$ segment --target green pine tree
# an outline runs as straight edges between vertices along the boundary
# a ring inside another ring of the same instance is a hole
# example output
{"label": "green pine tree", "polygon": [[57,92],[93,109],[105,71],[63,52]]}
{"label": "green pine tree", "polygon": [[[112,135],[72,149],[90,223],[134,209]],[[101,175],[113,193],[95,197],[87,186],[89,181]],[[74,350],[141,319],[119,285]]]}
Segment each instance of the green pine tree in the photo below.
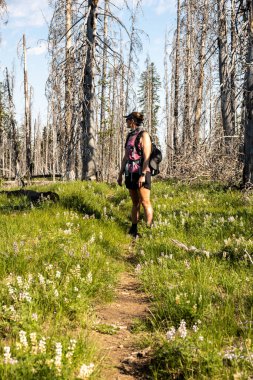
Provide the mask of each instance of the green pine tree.
{"label": "green pine tree", "polygon": [[138,99],[141,112],[143,112],[145,116],[145,127],[147,131],[151,134],[156,143],[158,142],[157,132],[158,122],[158,111],[160,107],[160,101],[159,92],[161,85],[160,77],[158,73],[154,63],[147,58],[146,63],[146,69],[142,73],[140,77],[140,81],[138,95]]}

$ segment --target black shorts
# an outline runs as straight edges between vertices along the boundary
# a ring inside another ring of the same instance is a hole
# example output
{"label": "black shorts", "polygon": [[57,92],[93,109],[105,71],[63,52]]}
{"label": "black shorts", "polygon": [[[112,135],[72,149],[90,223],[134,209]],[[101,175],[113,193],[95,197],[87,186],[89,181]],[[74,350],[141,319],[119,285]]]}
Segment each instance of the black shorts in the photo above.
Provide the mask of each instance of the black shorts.
{"label": "black shorts", "polygon": [[[138,179],[140,178],[140,174],[138,173],[129,173],[128,176],[125,176],[125,184],[128,190],[129,189],[136,190],[139,188],[138,185]],[[151,190],[151,173],[149,172],[147,172],[145,176],[145,182],[143,183],[143,187],[147,189]]]}

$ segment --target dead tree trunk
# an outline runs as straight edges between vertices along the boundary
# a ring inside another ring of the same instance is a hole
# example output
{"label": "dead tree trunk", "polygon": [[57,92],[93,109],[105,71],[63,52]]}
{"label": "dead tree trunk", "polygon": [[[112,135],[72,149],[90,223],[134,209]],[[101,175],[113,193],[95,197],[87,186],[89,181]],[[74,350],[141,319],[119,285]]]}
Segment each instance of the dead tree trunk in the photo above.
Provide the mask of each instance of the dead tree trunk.
{"label": "dead tree trunk", "polygon": [[202,109],[203,96],[204,76],[205,51],[206,47],[207,26],[208,12],[208,2],[209,1],[205,0],[203,6],[203,12],[201,36],[200,48],[199,57],[199,70],[198,77],[197,92],[197,96],[195,112],[195,121],[193,127],[193,150],[197,149],[199,141],[200,125]]}
{"label": "dead tree trunk", "polygon": [[66,32],[65,55],[65,111],[65,138],[66,160],[66,178],[67,180],[75,178],[74,165],[73,139],[72,122],[72,93],[73,89],[72,82],[72,58],[71,54],[72,42],[71,36],[72,14],[72,0],[66,0],[65,11],[65,28]]}
{"label": "dead tree trunk", "polygon": [[236,17],[235,4],[235,0],[231,0],[231,53],[231,72],[230,76],[231,86],[231,112],[232,132],[233,136],[235,134],[236,122],[236,45],[237,41],[236,32]]}
{"label": "dead tree trunk", "polygon": [[32,175],[31,170],[31,138],[30,121],[29,123],[30,117],[29,101],[28,84],[27,63],[27,59],[26,40],[25,33],[23,36],[23,51],[24,67],[23,65],[24,73],[24,87],[25,109],[25,141],[26,161],[25,159],[26,165],[26,171],[28,178],[29,181]]}
{"label": "dead tree trunk", "polygon": [[246,113],[245,118],[245,129],[244,146],[245,160],[243,174],[243,182],[245,186],[248,183],[253,184],[253,5],[252,0],[247,0],[247,8],[249,16],[248,21],[248,49],[246,70],[246,89],[245,93],[246,97],[245,102]]}
{"label": "dead tree trunk", "polygon": [[83,148],[82,157],[82,179],[96,179],[97,170],[96,165],[95,138],[94,111],[94,86],[95,64],[95,46],[96,34],[97,14],[98,0],[88,0],[89,14],[87,21],[87,31],[86,33],[87,43],[86,60],[84,70],[83,97],[84,95],[83,104],[83,111],[82,134]]}
{"label": "dead tree trunk", "polygon": [[169,87],[168,66],[168,34],[167,31],[165,37],[164,58],[164,79],[165,101],[165,117],[166,139],[166,171],[168,175],[171,171],[171,167],[173,151],[172,146],[173,145],[172,140],[172,132],[170,122],[170,100]]}
{"label": "dead tree trunk", "polygon": [[177,155],[178,151],[178,137],[179,115],[179,70],[180,48],[180,25],[181,9],[181,5],[180,0],[177,0],[177,22],[176,39],[176,43],[175,64],[175,68],[174,89],[174,115],[173,136],[173,142],[174,154]]}
{"label": "dead tree trunk", "polygon": [[11,135],[11,141],[13,149],[13,155],[15,175],[15,179],[19,180],[20,174],[20,160],[19,153],[20,155],[19,149],[19,145],[18,140],[16,123],[14,117],[14,110],[13,93],[13,89],[10,84],[9,75],[7,68],[6,69],[6,81],[8,96],[8,100],[10,113]]}
{"label": "dead tree trunk", "polygon": [[185,75],[184,84],[184,101],[183,124],[183,148],[185,153],[189,152],[189,148],[191,141],[191,136],[190,113],[190,88],[191,68],[192,64],[191,63],[191,56],[192,58],[191,47],[192,21],[191,0],[187,0],[187,22],[186,29],[187,27],[186,36],[186,52],[184,68]]}
{"label": "dead tree trunk", "polygon": [[107,42],[108,32],[108,16],[109,4],[109,0],[105,0],[104,9],[104,27],[103,36],[105,43],[103,49],[102,77],[101,80],[102,80],[101,91],[101,97],[100,120],[101,143],[101,161],[100,165],[101,175],[101,179],[103,180],[105,176],[104,173],[104,154],[105,146],[104,142],[105,142],[104,136],[106,127],[106,111],[105,113],[106,105],[106,92],[107,70],[107,48],[108,40]]}
{"label": "dead tree trunk", "polygon": [[233,132],[231,112],[230,81],[228,71],[228,64],[229,66],[228,57],[228,52],[227,31],[226,8],[226,0],[218,0],[218,36],[219,58],[219,74],[220,80],[221,102],[221,109],[223,129],[225,138],[225,144],[227,148],[229,147],[232,134]]}

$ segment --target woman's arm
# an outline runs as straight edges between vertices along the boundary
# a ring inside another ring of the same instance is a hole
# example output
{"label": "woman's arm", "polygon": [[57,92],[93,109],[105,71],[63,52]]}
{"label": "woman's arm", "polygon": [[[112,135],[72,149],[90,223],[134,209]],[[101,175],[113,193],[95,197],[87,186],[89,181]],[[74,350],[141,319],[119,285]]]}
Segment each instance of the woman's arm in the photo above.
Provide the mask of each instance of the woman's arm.
{"label": "woman's arm", "polygon": [[149,161],[151,153],[151,140],[149,135],[147,132],[143,132],[140,142],[142,146],[143,154],[143,161],[142,172],[146,172],[149,166]]}
{"label": "woman's arm", "polygon": [[[147,132],[143,132],[140,142],[142,147],[143,154],[143,158],[142,173],[146,173],[149,166],[149,161],[151,153],[151,140],[149,135]],[[145,176],[141,176],[139,179],[139,186],[140,188],[145,181]]]}

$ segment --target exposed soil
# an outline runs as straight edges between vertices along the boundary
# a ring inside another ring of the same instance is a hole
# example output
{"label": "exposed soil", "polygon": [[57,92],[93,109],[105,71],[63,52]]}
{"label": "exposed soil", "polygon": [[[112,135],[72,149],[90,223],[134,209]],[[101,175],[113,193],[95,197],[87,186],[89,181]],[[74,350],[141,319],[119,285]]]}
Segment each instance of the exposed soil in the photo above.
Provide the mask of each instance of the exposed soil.
{"label": "exposed soil", "polygon": [[148,359],[148,349],[142,351],[138,351],[135,345],[136,335],[131,331],[135,321],[146,318],[149,313],[149,302],[145,294],[140,291],[138,280],[134,274],[125,271],[122,275],[116,290],[116,296],[114,302],[100,307],[96,309],[98,325],[112,328],[114,333],[112,334],[94,331],[94,337],[98,343],[104,356],[102,363],[101,379],[106,380],[123,380],[144,379],[148,378],[146,370]]}

